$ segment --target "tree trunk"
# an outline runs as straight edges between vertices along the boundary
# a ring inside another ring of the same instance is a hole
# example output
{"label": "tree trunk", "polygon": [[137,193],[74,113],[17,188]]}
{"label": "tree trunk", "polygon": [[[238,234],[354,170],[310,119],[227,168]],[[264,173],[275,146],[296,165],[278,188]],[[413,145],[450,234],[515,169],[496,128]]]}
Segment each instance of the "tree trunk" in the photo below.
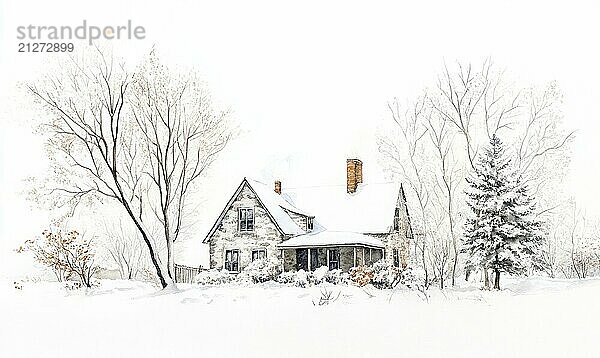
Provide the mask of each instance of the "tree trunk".
{"label": "tree trunk", "polygon": [[175,268],[174,259],[173,246],[173,242],[171,238],[170,237],[166,239],[167,243],[167,268],[168,276],[171,278],[174,283],[175,281]]}
{"label": "tree trunk", "polygon": [[483,268],[484,278],[484,285],[485,289],[489,289],[490,287],[490,283],[489,279],[488,270],[487,268]]}
{"label": "tree trunk", "polygon": [[422,258],[422,262],[424,270],[424,276],[425,274],[424,280],[424,284],[425,288],[428,288],[429,284],[429,278],[428,271],[426,263],[425,254],[425,241],[423,241]]}
{"label": "tree trunk", "polygon": [[495,276],[494,285],[494,289],[499,290],[500,290],[500,271],[497,269],[495,269]]}
{"label": "tree trunk", "polygon": [[[454,248],[454,259],[452,271],[452,275],[451,284],[453,288],[455,285],[455,280],[457,264],[458,256],[458,252],[456,242],[454,238],[453,240],[455,241],[453,242]],[[468,279],[468,274],[467,277]]]}

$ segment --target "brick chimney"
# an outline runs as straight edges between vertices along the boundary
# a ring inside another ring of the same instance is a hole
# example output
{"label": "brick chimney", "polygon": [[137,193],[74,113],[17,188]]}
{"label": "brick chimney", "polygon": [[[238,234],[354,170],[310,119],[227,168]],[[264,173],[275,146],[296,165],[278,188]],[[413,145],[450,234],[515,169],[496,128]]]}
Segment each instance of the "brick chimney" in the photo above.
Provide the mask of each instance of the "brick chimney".
{"label": "brick chimney", "polygon": [[281,181],[278,180],[274,182],[274,190],[277,194],[281,194]]}
{"label": "brick chimney", "polygon": [[362,166],[362,161],[358,159],[347,159],[347,193],[355,193],[359,183],[363,183]]}

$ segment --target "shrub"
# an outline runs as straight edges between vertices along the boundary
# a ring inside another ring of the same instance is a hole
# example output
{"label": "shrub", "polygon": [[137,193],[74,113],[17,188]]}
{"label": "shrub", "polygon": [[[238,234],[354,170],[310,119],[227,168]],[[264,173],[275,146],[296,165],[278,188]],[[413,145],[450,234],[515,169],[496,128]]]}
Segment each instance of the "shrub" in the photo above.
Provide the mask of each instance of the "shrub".
{"label": "shrub", "polygon": [[414,274],[411,268],[400,268],[390,265],[381,259],[370,267],[356,267],[351,269],[350,274],[350,280],[356,285],[360,287],[370,284],[379,289],[390,289],[394,288],[399,284],[412,289],[416,288],[417,279]]}
{"label": "shrub", "polygon": [[307,287],[309,284],[309,277],[313,273],[308,273],[304,270],[300,270],[296,272],[283,272],[276,278],[276,282],[283,284],[296,286],[299,287]]}
{"label": "shrub", "polygon": [[272,259],[260,259],[252,262],[243,270],[240,279],[246,278],[253,283],[261,283],[275,280],[281,272],[281,265],[278,260]]}
{"label": "shrub", "polygon": [[349,281],[349,274],[344,273],[340,270],[335,270],[329,271],[327,267],[323,266],[310,273],[303,270],[300,270],[296,272],[284,272],[279,275],[276,280],[278,283],[300,287],[306,287],[323,283],[340,284],[347,284]]}
{"label": "shrub", "polygon": [[350,281],[350,275],[351,274],[343,272],[340,268],[335,270],[328,271],[325,277],[325,282],[337,285],[340,284],[348,284]]}
{"label": "shrub", "polygon": [[325,282],[328,272],[329,274],[329,270],[327,266],[322,266],[313,271],[311,277],[312,275],[313,283],[315,284],[319,284]]}
{"label": "shrub", "polygon": [[380,260],[373,265],[372,268],[374,275],[372,282],[373,286],[382,289],[389,289],[394,288],[398,285],[402,285],[410,289],[416,289],[418,280],[411,267],[403,268],[399,268],[388,264],[382,260]]}
{"label": "shrub", "polygon": [[374,276],[373,270],[370,268],[362,266],[358,267],[351,268],[350,274],[350,278],[353,283],[359,287],[363,287],[370,283]]}
{"label": "shrub", "polygon": [[202,285],[213,285],[230,283],[236,281],[237,275],[232,274],[225,270],[219,270],[213,269],[211,270],[202,271],[197,275],[196,275],[193,282]]}
{"label": "shrub", "polygon": [[385,261],[381,260],[373,264],[371,268],[373,273],[372,283],[374,287],[381,289],[387,289],[394,288],[400,281],[401,274],[402,270],[401,269],[388,264]]}
{"label": "shrub", "polygon": [[90,240],[82,238],[78,232],[73,230],[66,233],[60,230],[56,232],[47,230],[42,233],[42,238],[34,240],[27,240],[24,247],[20,247],[16,252],[21,252],[26,250],[32,252],[36,260],[42,264],[52,269],[58,280],[62,281],[70,279],[74,275],[87,287],[92,287],[92,277],[97,273],[98,269],[94,261],[94,254]]}

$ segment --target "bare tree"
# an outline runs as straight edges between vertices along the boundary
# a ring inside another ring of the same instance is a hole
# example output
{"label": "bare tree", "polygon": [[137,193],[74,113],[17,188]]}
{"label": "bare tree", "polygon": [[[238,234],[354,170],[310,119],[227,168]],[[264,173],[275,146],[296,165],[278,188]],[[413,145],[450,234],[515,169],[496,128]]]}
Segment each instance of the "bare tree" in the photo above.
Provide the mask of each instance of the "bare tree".
{"label": "bare tree", "polygon": [[[433,270],[434,274],[433,282],[438,281],[440,289],[445,289],[445,279],[448,274],[450,258],[451,258],[452,242],[448,236],[448,232],[444,228],[446,220],[446,216],[444,212],[440,212],[433,220],[430,244],[430,249],[428,252],[430,260],[430,264]],[[436,205],[439,208],[444,206]]]}
{"label": "bare tree", "polygon": [[[194,185],[227,144],[231,137],[227,111],[217,111],[212,104],[210,95],[196,73],[176,74],[160,63],[154,49],[136,73],[133,89],[132,114],[143,137],[139,150],[148,166],[143,173],[149,180],[149,195],[156,200],[149,200],[149,206],[162,227],[166,245],[168,264],[168,275],[174,279],[173,244],[181,233],[186,213],[186,204]],[[135,143],[132,151],[139,147],[139,143]]]}
{"label": "bare tree", "polygon": [[[47,139],[48,155],[51,161],[51,170],[46,185],[49,195],[76,205],[85,199],[98,203],[104,203],[103,198],[116,202],[140,234],[162,288],[174,284],[172,268],[171,231],[167,229],[161,240],[155,240],[148,229],[154,220],[165,220],[159,209],[165,208],[172,212],[183,213],[185,199],[190,191],[190,166],[196,169],[195,163],[200,163],[201,171],[193,171],[195,180],[206,167],[204,160],[193,161],[202,153],[196,148],[212,141],[214,121],[201,121],[198,126],[198,118],[203,119],[210,107],[198,93],[179,91],[172,87],[163,88],[165,95],[170,98],[187,97],[187,103],[203,103],[204,106],[177,108],[177,127],[166,125],[166,130],[156,128],[153,139],[146,123],[163,124],[164,118],[145,119],[140,113],[140,87],[158,88],[165,83],[152,82],[162,79],[145,77],[143,68],[136,74],[131,74],[124,64],[97,48],[93,53],[85,52],[81,58],[73,58],[54,73],[48,74],[42,81],[28,86],[29,91],[43,106],[50,118],[40,126]],[[156,243],[162,241],[167,241],[167,260],[161,260]],[[163,107],[148,95],[149,106]],[[177,229],[181,227],[177,222],[184,215],[174,214]],[[147,162],[155,155],[164,159]],[[168,192],[160,192],[157,196],[154,186]],[[173,189],[172,182],[180,189]],[[184,153],[182,158],[176,152]]]}
{"label": "bare tree", "polygon": [[[560,92],[554,82],[541,91],[534,89],[521,89],[508,81],[504,70],[497,70],[491,60],[485,60],[480,67],[458,63],[453,67],[445,65],[434,88],[427,91],[427,96],[418,97],[419,111],[408,111],[418,113],[425,126],[418,134],[428,135],[431,140],[418,146],[420,161],[410,161],[410,155],[404,155],[414,141],[404,135],[399,136],[406,144],[391,145],[395,140],[389,131],[379,139],[380,150],[386,160],[388,168],[400,173],[401,180],[410,180],[406,168],[398,165],[399,161],[411,169],[411,176],[427,186],[421,191],[427,191],[429,209],[444,207],[446,215],[448,236],[453,244],[452,279],[454,283],[459,255],[461,219],[467,213],[464,195],[466,173],[472,170],[481,145],[500,132],[506,138],[515,160],[517,173],[530,188],[535,199],[538,215],[545,215],[549,232],[556,221],[550,219],[562,201],[557,193],[568,159],[568,144],[575,133],[562,131],[560,109],[561,99]],[[397,99],[388,107],[392,112],[393,123],[403,134],[408,126],[401,120]],[[487,271],[482,269],[486,286],[490,285]],[[416,169],[410,168],[409,163],[418,162]],[[416,195],[416,201],[426,195]],[[419,177],[415,176],[412,172],[419,172]]]}
{"label": "bare tree", "polygon": [[[453,258],[451,280],[452,287],[455,285],[455,281],[459,250],[457,241],[456,216],[457,215],[455,206],[456,196],[456,191],[463,176],[456,160],[454,160],[452,151],[454,142],[454,136],[447,124],[447,120],[438,116],[431,116],[428,121],[428,127],[429,135],[434,151],[434,156],[437,160],[438,165],[436,177],[436,186],[438,190],[435,191],[438,201],[438,207],[442,208],[448,224],[448,233],[452,244]],[[445,249],[445,246],[440,247]]]}
{"label": "bare tree", "polygon": [[[137,279],[144,265],[144,261],[148,258],[142,245],[142,241],[137,231],[132,231],[128,230],[128,225],[120,220],[116,223],[110,223],[104,222],[104,229],[107,240],[104,247],[108,257],[118,268],[121,279]],[[153,238],[155,235],[151,235]]]}
{"label": "bare tree", "polygon": [[399,137],[380,137],[379,146],[380,150],[390,162],[390,170],[408,184],[409,192],[416,200],[416,208],[418,213],[415,231],[415,255],[418,249],[424,276],[424,284],[427,288],[429,284],[429,274],[427,262],[428,241],[431,235],[429,226],[430,185],[427,181],[428,177],[426,170],[428,160],[425,153],[427,133],[426,119],[428,115],[427,94],[417,99],[413,105],[403,112],[397,99],[388,105],[392,118],[399,130]]}
{"label": "bare tree", "polygon": [[541,261],[547,275],[552,278],[555,278],[559,267],[559,262],[558,258],[559,250],[557,234],[556,231],[551,234],[551,240],[550,238],[545,241],[543,249],[541,255]]}

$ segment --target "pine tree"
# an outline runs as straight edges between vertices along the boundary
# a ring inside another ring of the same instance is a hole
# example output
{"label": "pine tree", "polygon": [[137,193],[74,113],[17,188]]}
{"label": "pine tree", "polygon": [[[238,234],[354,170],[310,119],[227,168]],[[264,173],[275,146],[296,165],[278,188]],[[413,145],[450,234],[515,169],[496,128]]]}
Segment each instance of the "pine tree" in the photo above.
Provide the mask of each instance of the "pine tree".
{"label": "pine tree", "polygon": [[493,271],[495,275],[494,288],[500,290],[500,273],[523,274],[530,267],[539,268],[541,264],[538,254],[542,245],[541,223],[534,218],[534,208],[533,199],[529,194],[527,188],[511,169],[511,162],[500,139],[494,135],[484,153],[479,159],[474,172],[467,180],[469,186],[467,190],[467,203],[473,214],[466,222],[463,250],[468,256],[465,269],[470,270],[481,268]]}

